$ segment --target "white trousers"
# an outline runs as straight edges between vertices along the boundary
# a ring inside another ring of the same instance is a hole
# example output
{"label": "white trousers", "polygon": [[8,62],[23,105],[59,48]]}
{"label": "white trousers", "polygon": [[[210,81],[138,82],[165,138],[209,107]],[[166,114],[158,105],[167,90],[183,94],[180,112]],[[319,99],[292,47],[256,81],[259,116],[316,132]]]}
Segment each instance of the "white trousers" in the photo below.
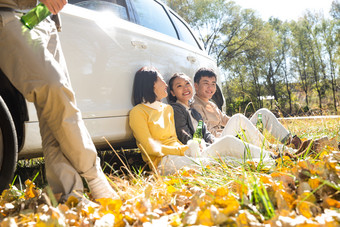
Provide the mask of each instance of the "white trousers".
{"label": "white trousers", "polygon": [[[245,160],[262,161],[269,164],[274,162],[270,157],[269,152],[263,148],[269,143],[265,141],[265,138],[255,126],[257,121],[258,114],[261,113],[264,127],[267,130],[277,139],[283,142],[289,137],[290,133],[277,119],[273,113],[267,109],[263,108],[255,112],[255,113],[250,120],[241,114],[236,114],[231,117],[224,129],[220,138],[217,138],[215,142],[205,149],[195,157],[168,155],[162,158],[162,160],[158,167],[161,173],[166,175],[174,172],[185,166],[192,167],[198,167],[202,164],[208,164],[220,158],[234,161],[234,163],[241,163]],[[243,139],[241,140],[235,137],[238,136]]]}
{"label": "white trousers", "polygon": [[85,126],[80,112],[76,105],[75,96],[71,86],[64,57],[61,48],[57,32],[53,23],[50,19],[45,20],[31,30],[22,25],[19,16],[15,12],[9,11],[0,11],[0,68],[12,83],[24,96],[29,102],[34,102],[37,112],[41,134],[43,151],[45,159],[46,175],[48,182],[54,193],[61,193],[66,196],[70,195],[74,191],[83,192],[83,184],[80,175],[90,180],[103,175],[94,145]]}
{"label": "white trousers", "polygon": [[262,115],[262,119],[264,128],[272,134],[278,141],[285,142],[290,135],[289,131],[280,123],[272,112],[267,109],[263,108],[255,112],[255,113],[250,119],[250,120],[241,114],[236,114],[232,116],[229,120],[222,133],[222,137],[226,135],[231,135],[235,136],[239,135],[242,139],[254,145],[261,147],[265,140],[265,139],[261,132],[255,127],[257,120],[258,114],[261,113]]}
{"label": "white trousers", "polygon": [[217,139],[217,140],[212,144],[201,152],[197,152],[197,154],[192,157],[184,156],[168,155],[162,158],[162,160],[158,166],[158,170],[165,175],[171,174],[183,167],[187,166],[193,168],[199,167],[201,165],[206,165],[217,161],[221,159],[225,161],[231,161],[235,164],[243,163],[246,160],[250,160],[258,162],[262,161],[267,164],[272,164],[274,161],[270,156],[268,151],[261,147],[256,146],[243,141],[235,137],[236,136],[227,135]]}

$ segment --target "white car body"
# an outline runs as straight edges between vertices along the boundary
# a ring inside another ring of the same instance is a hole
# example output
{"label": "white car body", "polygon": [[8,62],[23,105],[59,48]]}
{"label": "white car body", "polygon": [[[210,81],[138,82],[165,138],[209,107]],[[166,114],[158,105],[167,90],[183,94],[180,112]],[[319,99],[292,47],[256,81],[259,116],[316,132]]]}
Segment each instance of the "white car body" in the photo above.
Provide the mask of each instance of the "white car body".
{"label": "white car body", "polygon": [[[142,67],[151,65],[156,67],[167,81],[174,72],[183,72],[193,78],[195,71],[201,67],[208,67],[217,70],[216,62],[207,54],[197,38],[197,46],[190,45],[180,40],[145,27],[119,18],[107,13],[94,11],[71,4],[67,4],[62,11],[61,15],[62,23],[62,30],[60,37],[71,80],[72,85],[76,95],[77,104],[81,112],[88,130],[96,146],[99,147],[107,145],[103,137],[113,144],[119,144],[123,142],[133,141],[133,136],[128,124],[128,114],[133,106],[132,95],[133,82],[136,71]],[[41,140],[38,121],[34,105],[31,103],[27,103],[29,121],[25,122],[25,139],[21,150],[18,158],[41,156]],[[164,5],[156,1],[157,4]]]}

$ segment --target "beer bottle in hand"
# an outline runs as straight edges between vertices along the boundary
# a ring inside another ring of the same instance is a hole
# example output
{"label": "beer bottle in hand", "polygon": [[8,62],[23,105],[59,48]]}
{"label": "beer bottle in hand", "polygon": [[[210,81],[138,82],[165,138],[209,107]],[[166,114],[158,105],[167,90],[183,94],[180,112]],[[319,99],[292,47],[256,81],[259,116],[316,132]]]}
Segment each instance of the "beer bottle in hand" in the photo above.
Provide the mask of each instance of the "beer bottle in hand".
{"label": "beer bottle in hand", "polygon": [[201,120],[199,120],[198,125],[195,132],[193,136],[193,140],[199,141],[197,142],[200,144],[203,137],[202,130],[203,125],[203,121]]}
{"label": "beer bottle in hand", "polygon": [[21,18],[22,23],[30,29],[31,29],[38,24],[48,16],[51,14],[51,13],[46,6],[42,3],[41,3],[24,15]]}
{"label": "beer bottle in hand", "polygon": [[259,112],[257,121],[256,125],[257,129],[262,133],[263,133],[263,127],[262,114],[260,113]]}

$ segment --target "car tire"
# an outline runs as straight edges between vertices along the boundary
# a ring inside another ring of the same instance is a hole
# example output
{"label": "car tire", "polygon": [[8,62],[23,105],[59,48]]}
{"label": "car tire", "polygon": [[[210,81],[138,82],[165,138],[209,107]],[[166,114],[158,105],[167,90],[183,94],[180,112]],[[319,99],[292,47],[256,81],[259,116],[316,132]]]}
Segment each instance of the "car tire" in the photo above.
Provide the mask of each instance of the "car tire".
{"label": "car tire", "polygon": [[17,137],[14,122],[11,116],[9,109],[7,108],[6,104],[0,96],[0,194],[4,189],[8,188],[13,178],[16,167],[18,156],[18,150]]}

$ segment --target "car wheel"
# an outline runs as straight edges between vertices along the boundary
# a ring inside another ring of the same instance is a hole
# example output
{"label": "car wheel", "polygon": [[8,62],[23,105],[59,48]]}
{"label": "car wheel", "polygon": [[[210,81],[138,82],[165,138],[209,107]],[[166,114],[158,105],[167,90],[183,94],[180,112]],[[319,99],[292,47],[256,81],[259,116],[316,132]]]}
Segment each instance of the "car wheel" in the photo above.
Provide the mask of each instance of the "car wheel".
{"label": "car wheel", "polygon": [[18,149],[16,132],[14,123],[10,113],[5,103],[0,96],[0,194],[4,189],[8,188],[13,178],[14,173],[16,166],[18,155]]}

